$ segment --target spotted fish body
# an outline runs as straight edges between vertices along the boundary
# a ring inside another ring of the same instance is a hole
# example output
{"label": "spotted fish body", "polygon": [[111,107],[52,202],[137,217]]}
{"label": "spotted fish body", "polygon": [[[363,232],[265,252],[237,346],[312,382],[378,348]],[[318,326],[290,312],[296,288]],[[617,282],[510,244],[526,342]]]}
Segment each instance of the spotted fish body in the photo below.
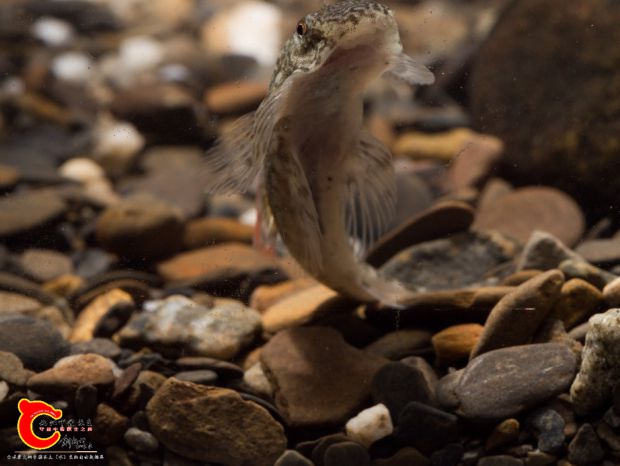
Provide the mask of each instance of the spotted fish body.
{"label": "spotted fish body", "polygon": [[429,84],[433,82],[433,74],[403,53],[397,26],[392,12],[382,4],[366,1],[343,1],[304,17],[298,24],[295,32],[283,47],[274,71],[269,94],[256,111],[241,118],[230,132],[224,135],[208,155],[207,163],[211,173],[210,192],[249,189],[257,180],[263,205],[261,214],[263,238],[273,238],[276,229],[291,254],[307,272],[326,285],[347,296],[363,301],[381,301],[395,305],[412,293],[398,283],[380,276],[378,272],[360,259],[353,248],[351,238],[358,238],[364,247],[370,243],[375,226],[387,227],[395,202],[394,170],[389,150],[363,128],[363,92],[373,80],[382,77],[396,78],[414,84]]}

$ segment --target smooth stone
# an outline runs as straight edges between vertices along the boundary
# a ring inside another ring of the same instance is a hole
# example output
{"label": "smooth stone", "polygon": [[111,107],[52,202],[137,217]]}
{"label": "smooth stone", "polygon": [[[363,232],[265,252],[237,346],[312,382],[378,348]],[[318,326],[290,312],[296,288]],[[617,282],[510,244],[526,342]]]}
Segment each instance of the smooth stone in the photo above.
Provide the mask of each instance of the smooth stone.
{"label": "smooth stone", "polygon": [[397,360],[414,354],[429,347],[431,340],[431,333],[425,330],[411,329],[403,329],[387,333],[364,348],[364,350],[374,355],[384,357],[391,360]]}
{"label": "smooth stone", "polygon": [[566,279],[579,278],[593,285],[598,289],[604,289],[605,286],[618,277],[616,275],[607,271],[594,266],[582,260],[565,260],[559,265],[559,269],[565,274]]}
{"label": "smooth stone", "polygon": [[579,254],[587,261],[593,264],[602,265],[608,265],[620,262],[620,239],[592,239],[582,242],[577,246],[576,251]]}
{"label": "smooth stone", "polygon": [[434,387],[430,384],[428,379],[423,371],[415,367],[410,366],[401,362],[390,362],[379,369],[372,380],[371,389],[372,398],[374,402],[383,404],[388,408],[393,420],[397,421],[402,410],[411,402],[416,401],[431,405],[435,404]]}
{"label": "smooth stone", "polygon": [[224,83],[210,87],[205,91],[204,101],[208,109],[212,112],[218,114],[241,114],[256,108],[267,95],[268,89],[268,83],[264,82],[248,81],[243,81]]}
{"label": "smooth stone", "polygon": [[333,444],[350,441],[350,439],[341,433],[334,433],[336,434],[327,435],[311,442],[306,442],[306,445],[300,444],[298,445],[298,449],[309,450],[310,454],[309,456],[315,465],[320,466],[324,466],[324,458],[326,450]]}
{"label": "smooth stone", "polygon": [[180,248],[182,240],[183,226],[180,214],[176,209],[167,204],[160,201],[139,199],[128,199],[111,206],[102,213],[97,220],[96,229],[97,240],[106,250],[121,255],[119,256],[135,259],[151,259],[163,256],[174,252]]}
{"label": "smooth stone", "polygon": [[395,142],[392,149],[395,154],[402,155],[414,159],[436,159],[445,162],[454,161],[460,154],[466,145],[477,139],[485,137],[467,128],[456,128],[444,132],[427,134],[422,132],[408,132],[401,135]]}
{"label": "smooth stone", "polygon": [[274,259],[263,254],[247,245],[231,243],[222,244],[182,253],[158,264],[157,270],[166,281],[180,281],[200,278],[204,280],[231,280],[237,277],[250,275],[268,271],[280,270],[278,264]]}
{"label": "smooth stone", "polygon": [[[275,403],[289,426],[302,427],[337,425],[343,423],[362,408],[370,394],[371,381],[376,373],[387,361],[359,350],[348,345],[337,331],[323,327],[301,327],[280,331],[262,349],[260,355],[261,363],[268,376],[273,382],[275,390]],[[330,380],[330,384],[325,384],[324,380]]]}
{"label": "smooth stone", "polygon": [[79,313],[73,327],[69,340],[71,343],[86,342],[92,340],[95,336],[95,331],[107,314],[117,306],[126,306],[133,309],[134,302],[131,296],[121,289],[114,289],[97,297],[85,308]]}
{"label": "smooth stone", "polygon": [[86,384],[78,387],[75,393],[74,403],[75,413],[79,418],[89,418],[95,414],[97,406],[99,402],[98,397],[98,388],[91,384]]}
{"label": "smooth stone", "polygon": [[505,455],[496,455],[482,458],[477,462],[477,466],[523,466],[524,462],[520,459],[511,456]]}
{"label": "smooth stone", "polygon": [[151,347],[165,355],[176,357],[183,355],[206,356],[224,360],[232,358],[253,341],[260,329],[260,315],[255,311],[246,307],[240,302],[228,299],[217,300],[213,307],[206,307],[181,295],[173,295],[163,300],[147,301],[144,305],[146,312],[135,314],[118,334],[121,344],[139,348],[144,345]]}
{"label": "smooth stone", "polygon": [[579,415],[583,416],[593,411],[604,407],[611,400],[613,387],[620,381],[620,309],[615,308],[609,310],[602,314],[597,314],[589,319],[590,327],[586,336],[585,346],[583,350],[581,367],[571,387],[570,393],[575,412]]}
{"label": "smooth stone", "polygon": [[121,348],[112,340],[105,338],[93,338],[92,340],[75,343],[71,345],[71,354],[95,353],[112,360],[118,359],[121,354]]}
{"label": "smooth stone", "polygon": [[527,242],[533,232],[537,230],[545,231],[555,236],[569,246],[573,245],[582,237],[585,227],[584,217],[577,203],[569,196],[561,191],[547,187],[528,187],[518,189],[502,197],[479,211],[472,228],[479,231],[496,230],[523,243]]}
{"label": "smooth stone", "polygon": [[203,356],[185,356],[176,360],[176,367],[180,370],[199,370],[204,369],[212,371],[218,374],[218,376],[228,378],[238,378],[242,377],[244,373],[243,368],[233,363]]}
{"label": "smooth stone", "polygon": [[410,288],[422,291],[465,288],[472,286],[487,284],[489,274],[500,265],[510,260],[516,255],[517,249],[515,243],[496,233],[485,233],[466,232],[454,234],[448,237],[417,244],[401,251],[380,268],[387,276],[394,277]]}
{"label": "smooth stone", "polygon": [[192,371],[184,371],[176,373],[174,377],[182,381],[191,382],[196,384],[207,385],[214,385],[218,378],[217,373],[210,370],[196,370]]}
{"label": "smooth stone", "polygon": [[478,342],[471,352],[471,359],[490,350],[529,343],[559,297],[561,288],[564,282],[563,274],[558,270],[551,270],[535,277],[524,283],[500,300],[490,313]]}
{"label": "smooth stone", "polygon": [[396,433],[396,437],[399,443],[419,449],[422,453],[430,453],[458,439],[458,418],[454,415],[438,409],[416,401],[412,401],[405,406],[398,418],[398,429]]}
{"label": "smooth stone", "polygon": [[13,315],[0,316],[0,350],[12,352],[20,358],[26,368],[38,371],[48,369],[61,358],[69,353],[69,345],[62,336],[60,332],[51,326],[46,321],[25,316]]}
{"label": "smooth stone", "polygon": [[37,374],[30,378],[28,382],[28,388],[37,392],[45,394],[58,395],[74,394],[79,386],[89,384],[93,385],[97,387],[106,388],[112,385],[115,381],[115,377],[112,369],[113,363],[109,360],[101,356],[94,354],[78,354],[63,358],[56,363],[52,368]]}
{"label": "smooth stone", "polygon": [[376,441],[391,435],[394,429],[390,413],[385,405],[378,404],[362,411],[348,421],[345,426],[346,435],[354,441],[368,447]]}
{"label": "smooth stone", "polygon": [[353,442],[342,442],[331,445],[325,452],[323,463],[324,466],[339,466],[343,465],[358,466],[370,466],[370,456],[364,447],[357,443]]}
{"label": "smooth stone", "polygon": [[287,441],[282,426],[275,421],[265,409],[250,401],[245,401],[235,392],[228,389],[202,386],[169,378],[157,391],[146,407],[149,423],[155,436],[167,448],[177,453],[195,460],[235,465],[251,464],[258,466],[271,466],[285,450]]}
{"label": "smooth stone", "polygon": [[467,360],[472,350],[477,343],[483,331],[483,327],[479,324],[463,324],[449,327],[433,335],[432,340],[432,344],[436,359],[436,365],[443,367],[453,365]]}
{"label": "smooth stone", "polygon": [[83,278],[72,274],[62,275],[56,278],[46,282],[42,286],[43,290],[49,294],[68,299],[75,293],[85,285]]}
{"label": "smooth stone", "polygon": [[538,442],[538,450],[547,453],[558,453],[564,445],[565,437],[564,431],[565,425],[565,421],[557,412],[552,409],[547,409],[543,408],[536,411],[529,416],[527,422]]}
{"label": "smooth stone", "polygon": [[514,191],[514,187],[504,179],[495,177],[487,182],[482,189],[478,198],[477,207],[480,209],[486,208],[491,204],[495,202],[500,198]]}
{"label": "smooth stone", "polygon": [[501,285],[506,286],[518,286],[531,279],[543,272],[536,269],[525,269],[523,270],[519,270],[516,272],[507,276],[501,281]]}
{"label": "smooth stone", "polygon": [[10,391],[10,388],[7,382],[3,380],[0,380],[0,403],[2,403],[7,397]]}
{"label": "smooth stone", "polygon": [[52,250],[36,249],[27,249],[19,258],[19,268],[27,277],[39,282],[43,282],[55,279],[63,275],[70,274],[73,272],[73,265],[71,259],[67,256],[61,253]]}
{"label": "smooth stone", "polygon": [[620,452],[620,435],[618,435],[610,425],[605,422],[597,424],[596,433],[600,440],[611,450],[615,453]]}
{"label": "smooth stone", "polygon": [[185,228],[183,242],[186,249],[196,249],[207,246],[229,242],[235,242],[247,244],[252,244],[254,232],[253,227],[241,223],[235,220],[226,218],[215,218],[208,217],[189,221]]}
{"label": "smooth stone", "polygon": [[0,351],[0,379],[13,385],[21,387],[25,387],[30,377],[34,376],[34,372],[24,369],[22,361],[14,354],[10,352]]}
{"label": "smooth stone", "polygon": [[42,307],[42,303],[31,297],[16,293],[4,291],[0,291],[0,315],[17,314],[23,314],[27,315],[35,313]]}
{"label": "smooth stone", "polygon": [[13,188],[21,179],[21,175],[18,169],[8,165],[4,165],[0,164],[0,190],[4,192],[9,190]]}
{"label": "smooth stone", "polygon": [[601,445],[598,437],[591,424],[586,423],[581,426],[573,439],[568,446],[568,458],[570,462],[578,466],[586,465],[596,463],[600,463],[605,457],[605,453]]}
{"label": "smooth stone", "polygon": [[258,286],[252,293],[250,300],[250,307],[262,313],[267,309],[278,302],[301,291],[311,287],[318,283],[309,277],[305,277],[281,282],[272,285],[268,284]]}
{"label": "smooth stone", "polygon": [[501,450],[514,444],[518,441],[520,433],[520,424],[518,420],[513,418],[510,418],[503,421],[495,427],[486,440],[485,445],[485,450],[490,452]]}
{"label": "smooth stone", "polygon": [[524,459],[525,466],[550,466],[558,464],[556,456],[539,451],[534,451],[526,453],[528,454]]}
{"label": "smooth stone", "polygon": [[562,286],[558,300],[554,307],[553,315],[563,321],[565,329],[569,330],[582,323],[602,308],[603,300],[603,295],[597,288],[585,281],[580,279],[572,279],[565,282]]}
{"label": "smooth stone", "polygon": [[620,307],[620,276],[608,284],[603,288],[603,297],[607,305],[611,307]]}
{"label": "smooth stone", "polygon": [[517,270],[540,270],[544,271],[556,268],[563,262],[567,260],[584,261],[581,256],[566,246],[560,239],[545,231],[535,230],[530,235],[522,251],[518,261]]}
{"label": "smooth stone", "polygon": [[131,386],[137,379],[143,367],[141,363],[137,362],[130,365],[124,369],[120,373],[116,375],[114,386],[111,396],[113,400],[119,399],[123,395],[124,395]]}
{"label": "smooth stone", "polygon": [[439,450],[435,451],[431,456],[431,462],[433,466],[457,466],[463,458],[464,454],[464,449],[462,445],[458,443],[452,443]]}
{"label": "smooth stone", "polygon": [[54,191],[42,189],[4,196],[0,200],[0,237],[5,237],[12,236],[32,230],[50,223],[56,220],[66,212],[67,207],[64,200]]}
{"label": "smooth stone", "polygon": [[485,353],[471,360],[456,383],[452,385],[454,395],[459,401],[458,411],[464,417],[475,420],[488,421],[495,421],[512,417],[532,407],[537,405],[566,390],[572,382],[577,368],[576,356],[566,345],[559,343],[545,343],[499,349]]}
{"label": "smooth stone", "polygon": [[274,464],[274,466],[314,466],[314,464],[308,459],[296,451],[294,450],[286,450],[278,459]]}
{"label": "smooth stone", "polygon": [[141,430],[135,427],[131,427],[124,433],[124,439],[127,445],[135,451],[146,453],[151,453],[157,451],[159,447],[159,443],[155,436],[149,432]]}
{"label": "smooth stone", "polygon": [[109,445],[118,444],[123,438],[124,434],[129,427],[130,423],[128,418],[120,413],[114,408],[103,402],[97,405],[96,412],[93,422],[93,426],[100,426],[101,431],[98,436],[97,441],[105,445]]}
{"label": "smooth stone", "polygon": [[432,207],[394,229],[376,242],[369,250],[366,255],[366,261],[377,268],[399,252],[413,245],[458,233],[467,230],[474,220],[474,213],[472,208],[466,204],[458,202],[443,202]]}
{"label": "smooth stone", "polygon": [[264,396],[270,399],[273,398],[274,390],[261,365],[258,361],[244,372],[243,378],[243,382],[250,392],[254,393],[260,396]]}
{"label": "smooth stone", "polygon": [[431,466],[430,460],[416,449],[409,447],[405,447],[389,458],[381,459],[377,459],[372,462],[372,466]]}

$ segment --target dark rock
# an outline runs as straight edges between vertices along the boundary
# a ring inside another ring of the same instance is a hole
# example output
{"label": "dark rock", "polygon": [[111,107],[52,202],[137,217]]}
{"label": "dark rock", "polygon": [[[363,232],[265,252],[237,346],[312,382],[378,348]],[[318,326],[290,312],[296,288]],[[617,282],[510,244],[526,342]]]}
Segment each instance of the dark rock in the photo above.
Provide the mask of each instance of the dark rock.
{"label": "dark rock", "polygon": [[551,234],[543,231],[535,230],[528,239],[524,247],[518,262],[517,270],[540,270],[544,271],[552,269],[558,268],[561,263],[567,260],[580,261],[584,259],[566,246],[562,241]]}
{"label": "dark rock", "polygon": [[431,335],[428,331],[413,329],[404,329],[388,333],[376,340],[365,348],[365,351],[375,355],[384,357],[393,360],[397,360],[416,353],[416,352],[429,347]]}
{"label": "dark rock", "polygon": [[25,316],[9,315],[0,317],[0,350],[12,352],[20,358],[26,368],[38,371],[49,368],[58,360],[69,353],[69,346],[60,333],[45,321]]}
{"label": "dark rock", "polygon": [[306,458],[295,450],[287,450],[281,455],[275,463],[274,466],[315,466],[310,460]]}
{"label": "dark rock", "polygon": [[238,378],[243,377],[244,372],[241,367],[233,363],[213,358],[194,356],[185,356],[176,360],[176,365],[179,370],[201,370],[203,369],[215,372],[221,377]]}
{"label": "dark rock", "polygon": [[497,420],[509,418],[531,407],[535,406],[568,389],[574,378],[577,367],[576,357],[568,347],[560,343],[546,343],[500,349],[486,353],[471,360],[454,388],[454,392],[460,403],[459,412],[465,417],[478,420]]}
{"label": "dark rock", "polygon": [[477,466],[523,466],[524,464],[522,460],[511,456],[505,455],[496,455],[482,458],[478,461]]}
{"label": "dark rock", "polygon": [[339,466],[343,465],[358,466],[370,466],[370,456],[364,447],[359,444],[354,442],[347,441],[331,445],[325,452],[323,464],[326,466]]}
{"label": "dark rock", "polygon": [[556,453],[563,447],[565,439],[564,429],[565,425],[564,419],[553,409],[543,409],[538,410],[530,415],[528,419],[528,424],[533,432],[538,441],[538,449],[543,452],[548,453]]}
{"label": "dark rock", "polygon": [[431,460],[432,466],[457,466],[463,457],[464,453],[464,449],[463,446],[457,443],[453,443],[435,452],[431,456]]}
{"label": "dark rock", "polygon": [[593,428],[592,425],[586,423],[582,425],[568,447],[569,456],[568,457],[570,462],[578,466],[599,463],[604,459],[605,453],[600,443],[600,441]]}
{"label": "dark rock", "polygon": [[129,419],[125,416],[119,413],[113,408],[105,403],[98,403],[96,410],[96,414],[93,421],[93,425],[98,427],[96,428],[100,431],[97,437],[97,441],[104,445],[112,445],[120,442],[125,432],[129,427]]}
{"label": "dark rock", "polygon": [[440,410],[415,401],[407,404],[400,414],[398,421],[398,430],[395,437],[402,443],[416,448],[425,453],[430,453],[447,444],[456,441],[458,437],[458,417]]}
{"label": "dark rock", "polygon": [[430,460],[416,449],[409,447],[405,447],[397,452],[396,454],[389,458],[383,459],[377,459],[372,462],[372,466],[430,466],[431,464]]}
{"label": "dark rock", "polygon": [[497,451],[516,443],[519,438],[520,432],[520,425],[518,419],[510,418],[503,421],[498,425],[496,426],[487,439],[485,445],[485,451],[490,452]]}
{"label": "dark rock", "polygon": [[298,447],[301,451],[310,450],[310,457],[316,466],[324,466],[324,456],[327,449],[332,445],[338,443],[345,442],[350,440],[347,436],[341,433],[337,433],[322,437],[315,441],[310,442],[306,442],[306,445],[299,444]]}
{"label": "dark rock", "polygon": [[151,433],[131,426],[124,434],[124,439],[128,446],[134,450],[139,452],[150,453],[157,451],[159,447],[159,442]]}
{"label": "dark rock", "polygon": [[94,415],[98,402],[98,391],[96,386],[91,384],[86,384],[78,387],[75,394],[74,405],[77,416],[83,418],[89,418]]}

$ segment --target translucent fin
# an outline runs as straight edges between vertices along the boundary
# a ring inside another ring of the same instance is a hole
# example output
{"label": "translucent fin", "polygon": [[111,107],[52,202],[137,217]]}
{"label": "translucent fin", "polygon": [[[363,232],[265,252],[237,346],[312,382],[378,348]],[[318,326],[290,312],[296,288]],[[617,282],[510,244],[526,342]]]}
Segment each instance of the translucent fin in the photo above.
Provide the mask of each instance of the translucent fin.
{"label": "translucent fin", "polygon": [[363,130],[360,137],[358,157],[351,157],[347,170],[347,186],[348,190],[345,209],[347,231],[352,238],[359,240],[359,247],[355,247],[356,256],[361,257],[365,251],[380,235],[386,231],[394,214],[396,201],[396,189],[395,174],[390,150],[367,131]]}
{"label": "translucent fin", "polygon": [[396,309],[401,309],[406,307],[406,301],[410,299],[418,293],[407,288],[397,280],[381,276],[378,271],[369,265],[364,263],[360,263],[362,280],[361,284],[365,291],[382,303]]}
{"label": "translucent fin", "polygon": [[255,118],[254,111],[236,120],[228,131],[223,134],[212,148],[206,153],[205,165],[207,184],[206,189],[209,194],[223,194],[233,192],[245,192],[251,188],[261,170],[261,165],[255,163],[253,129]]}
{"label": "translucent fin", "polygon": [[254,238],[254,246],[259,249],[275,255],[278,251],[279,247],[278,242],[278,233],[273,215],[270,208],[262,181],[257,188],[256,197],[257,220]]}
{"label": "translucent fin", "polygon": [[401,53],[391,58],[388,70],[384,73],[384,77],[406,82],[411,85],[429,85],[434,83],[435,79],[434,74],[427,68],[410,57],[403,53]]}

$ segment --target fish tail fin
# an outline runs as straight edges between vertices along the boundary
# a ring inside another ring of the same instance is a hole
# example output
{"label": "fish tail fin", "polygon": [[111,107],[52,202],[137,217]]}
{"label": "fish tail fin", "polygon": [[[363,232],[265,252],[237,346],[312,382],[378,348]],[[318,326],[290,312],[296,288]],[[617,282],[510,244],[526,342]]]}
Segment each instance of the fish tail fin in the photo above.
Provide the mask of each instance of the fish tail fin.
{"label": "fish tail fin", "polygon": [[406,288],[402,283],[395,279],[382,276],[378,270],[367,264],[361,264],[361,285],[370,296],[384,304],[397,309],[402,309],[406,307],[406,302],[415,296],[417,292],[413,290]]}

